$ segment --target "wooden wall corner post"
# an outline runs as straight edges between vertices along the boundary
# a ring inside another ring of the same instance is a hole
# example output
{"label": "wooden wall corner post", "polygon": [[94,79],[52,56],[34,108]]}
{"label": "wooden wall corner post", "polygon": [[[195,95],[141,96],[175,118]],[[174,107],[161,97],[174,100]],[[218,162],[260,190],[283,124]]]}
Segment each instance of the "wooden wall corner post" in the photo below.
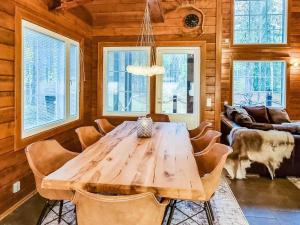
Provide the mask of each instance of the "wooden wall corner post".
{"label": "wooden wall corner post", "polygon": [[83,80],[82,71],[80,71],[79,86],[79,119],[75,120],[62,124],[57,125],[57,126],[28,137],[22,139],[22,79],[22,20],[25,20],[59,34],[73,40],[78,41],[80,48],[84,48],[84,37],[71,28],[69,29],[63,27],[59,24],[47,19],[47,17],[53,18],[54,14],[50,12],[46,12],[42,15],[37,12],[33,11],[32,12],[22,8],[23,7],[16,6],[15,21],[15,89],[15,106],[16,110],[15,119],[15,142],[14,149],[17,150],[21,149],[25,147],[29,144],[35,141],[46,139],[52,137],[57,134],[61,133],[79,126],[83,123],[84,117],[84,85]]}
{"label": "wooden wall corner post", "polygon": [[216,71],[215,92],[215,128],[216,130],[220,130],[220,126],[221,102],[221,76],[222,56],[222,1],[220,0],[216,0],[217,2],[217,8],[216,15],[217,19],[216,26]]}
{"label": "wooden wall corner post", "polygon": [[101,117],[103,114],[103,50],[104,46],[99,41],[98,46],[98,53],[97,76],[97,88],[96,92],[97,98],[97,117]]}

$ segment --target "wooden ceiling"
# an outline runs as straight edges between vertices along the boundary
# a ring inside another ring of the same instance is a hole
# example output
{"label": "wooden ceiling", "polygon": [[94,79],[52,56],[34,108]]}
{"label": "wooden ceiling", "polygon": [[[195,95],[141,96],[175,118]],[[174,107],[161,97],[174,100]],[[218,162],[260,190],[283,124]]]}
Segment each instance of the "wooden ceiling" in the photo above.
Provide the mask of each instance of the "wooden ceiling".
{"label": "wooden ceiling", "polygon": [[[103,26],[107,26],[115,24],[141,24],[143,18],[146,0],[44,0],[48,6],[50,10],[67,10],[74,14],[89,24],[96,27]],[[160,23],[164,22],[164,14],[169,11],[175,9],[180,4],[181,0],[150,0],[149,4],[150,8],[152,23]]]}

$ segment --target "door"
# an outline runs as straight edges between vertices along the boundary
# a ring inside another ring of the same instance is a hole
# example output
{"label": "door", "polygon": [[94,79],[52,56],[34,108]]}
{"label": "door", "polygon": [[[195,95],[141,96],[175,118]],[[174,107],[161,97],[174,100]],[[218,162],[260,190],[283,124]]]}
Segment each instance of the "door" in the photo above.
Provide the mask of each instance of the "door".
{"label": "door", "polygon": [[186,122],[189,129],[195,128],[199,125],[200,117],[200,47],[157,47],[157,64],[165,67],[165,74],[156,76],[156,112],[159,113],[168,114],[171,120],[175,122]]}

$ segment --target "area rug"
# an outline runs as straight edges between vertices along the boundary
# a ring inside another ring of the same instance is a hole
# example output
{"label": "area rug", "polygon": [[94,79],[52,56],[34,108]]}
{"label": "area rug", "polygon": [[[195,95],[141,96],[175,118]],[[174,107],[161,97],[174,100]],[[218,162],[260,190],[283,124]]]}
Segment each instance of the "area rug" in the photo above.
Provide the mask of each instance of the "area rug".
{"label": "area rug", "polygon": [[[249,225],[241,209],[228,184],[226,178],[222,178],[221,183],[211,202],[211,203],[215,217],[214,225]],[[199,203],[197,202],[194,203],[190,201],[182,201],[176,206],[182,211],[186,214],[186,216],[177,210],[174,213],[171,225],[175,225],[179,224],[184,225],[206,225],[208,224],[205,212],[204,211],[199,214],[196,213],[200,211]],[[74,206],[72,203],[66,203],[63,212],[63,221],[59,224],[64,225],[68,224],[75,225],[76,223],[75,221]],[[55,212],[59,211],[58,210],[58,206],[59,205],[55,206],[53,211],[50,212],[45,220],[44,219],[43,225],[56,225],[58,224],[57,220],[52,221],[57,217]],[[197,214],[190,219],[187,219],[187,214],[189,216]],[[168,217],[166,215],[166,219],[163,224],[166,225],[166,221]]]}
{"label": "area rug", "polygon": [[300,178],[294,177],[288,177],[288,180],[292,183],[299,189],[300,189]]}

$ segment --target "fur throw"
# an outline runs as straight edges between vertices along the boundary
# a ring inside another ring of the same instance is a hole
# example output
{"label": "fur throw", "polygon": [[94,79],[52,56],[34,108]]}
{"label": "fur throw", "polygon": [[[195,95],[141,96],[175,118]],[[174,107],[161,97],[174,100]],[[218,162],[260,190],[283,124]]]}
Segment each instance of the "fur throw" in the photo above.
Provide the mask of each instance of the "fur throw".
{"label": "fur throw", "polygon": [[263,164],[267,167],[269,172],[272,179],[275,177],[275,170],[279,167],[282,162],[284,158],[290,158],[292,152],[294,148],[294,138],[292,134],[288,132],[279,131],[273,130],[265,131],[252,129],[242,128],[238,128],[232,130],[228,137],[230,144],[233,149],[233,153],[229,156],[225,165],[225,168],[229,174],[229,175],[233,180],[234,178],[241,179],[246,178],[246,168],[250,167],[252,162],[258,162]]}

